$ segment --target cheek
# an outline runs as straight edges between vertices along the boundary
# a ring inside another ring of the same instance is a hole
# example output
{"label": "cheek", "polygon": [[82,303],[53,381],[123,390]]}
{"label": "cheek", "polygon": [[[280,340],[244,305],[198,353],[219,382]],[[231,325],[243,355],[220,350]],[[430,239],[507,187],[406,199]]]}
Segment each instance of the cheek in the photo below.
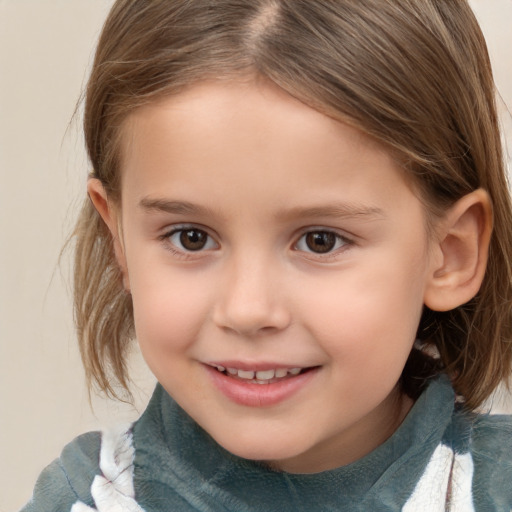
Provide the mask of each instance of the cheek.
{"label": "cheek", "polygon": [[423,307],[423,270],[416,260],[387,262],[382,258],[379,264],[364,266],[360,271],[343,275],[339,280],[315,284],[315,298],[300,314],[309,319],[308,328],[334,360],[343,360],[355,368],[368,368],[373,372],[384,372],[392,366],[396,366],[396,371],[400,371],[412,347]]}
{"label": "cheek", "polygon": [[185,350],[197,337],[209,313],[209,305],[210,301],[205,291],[205,285],[204,281],[185,279],[181,274],[168,271],[146,270],[130,276],[136,334],[142,349],[146,348],[153,351],[172,352]]}

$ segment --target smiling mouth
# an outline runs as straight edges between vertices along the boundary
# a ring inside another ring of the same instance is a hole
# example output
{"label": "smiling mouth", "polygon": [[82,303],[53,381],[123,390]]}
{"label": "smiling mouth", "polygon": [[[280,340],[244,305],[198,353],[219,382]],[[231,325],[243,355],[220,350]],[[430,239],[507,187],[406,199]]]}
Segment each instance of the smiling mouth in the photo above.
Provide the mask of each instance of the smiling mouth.
{"label": "smiling mouth", "polygon": [[262,370],[246,370],[229,367],[225,367],[221,365],[210,365],[219,372],[229,377],[249,383],[260,384],[269,384],[286,380],[311,370],[314,367],[304,368],[297,367],[293,368],[281,368]]}

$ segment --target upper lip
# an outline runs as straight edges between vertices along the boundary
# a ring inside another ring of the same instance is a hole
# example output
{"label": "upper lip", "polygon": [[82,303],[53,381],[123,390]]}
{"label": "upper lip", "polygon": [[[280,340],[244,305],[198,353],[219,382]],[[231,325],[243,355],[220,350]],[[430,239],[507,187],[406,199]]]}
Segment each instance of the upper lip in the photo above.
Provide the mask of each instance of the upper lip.
{"label": "upper lip", "polygon": [[256,362],[238,361],[231,360],[227,361],[211,361],[204,364],[215,367],[221,366],[225,368],[233,368],[246,371],[263,371],[277,369],[309,368],[312,365],[292,364],[288,364],[276,362]]}

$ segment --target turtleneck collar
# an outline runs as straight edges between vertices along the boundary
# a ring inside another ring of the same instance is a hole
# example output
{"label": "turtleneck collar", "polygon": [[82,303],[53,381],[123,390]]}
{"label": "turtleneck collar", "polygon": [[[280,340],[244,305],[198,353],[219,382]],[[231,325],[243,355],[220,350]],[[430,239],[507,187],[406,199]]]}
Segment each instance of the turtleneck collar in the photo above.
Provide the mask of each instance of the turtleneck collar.
{"label": "turtleneck collar", "polygon": [[446,377],[434,379],[417,401],[401,425],[387,441],[363,458],[349,465],[315,474],[294,474],[272,471],[262,464],[237,457],[222,448],[178,406],[159,384],[146,410],[134,427],[135,463],[134,475],[136,492],[142,506],[148,511],[153,507],[161,512],[176,510],[171,503],[181,503],[179,511],[262,511],[361,510],[370,510],[373,502],[379,504],[378,510],[400,510],[423,472],[435,448],[441,441],[451,419],[454,405],[454,393]]}

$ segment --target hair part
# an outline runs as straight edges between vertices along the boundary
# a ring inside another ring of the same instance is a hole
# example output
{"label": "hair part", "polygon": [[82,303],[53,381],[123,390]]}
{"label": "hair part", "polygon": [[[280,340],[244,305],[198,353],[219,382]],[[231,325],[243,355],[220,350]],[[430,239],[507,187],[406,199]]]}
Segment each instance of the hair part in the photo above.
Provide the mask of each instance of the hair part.
{"label": "hair part", "polygon": [[[495,90],[484,37],[466,0],[319,0],[311,3],[305,0],[157,0],[150,2],[117,0],[103,27],[86,93],[84,125],[86,142],[94,177],[100,179],[111,201],[120,202],[122,128],[131,111],[162,97],[176,94],[205,79],[227,80],[239,76],[260,76],[268,79],[299,100],[325,114],[355,126],[390,149],[410,177],[431,219],[438,217],[459,198],[480,187],[488,191],[493,205],[494,229],[490,245],[488,267],[480,292],[472,301],[451,311],[440,313],[426,309],[417,334],[425,347],[435,346],[440,355],[438,362],[428,357],[427,351],[414,349],[401,382],[408,395],[417,396],[429,376],[444,371],[450,375],[456,391],[463,396],[469,409],[477,407],[509,373],[512,355],[511,303],[512,299],[512,211],[505,173],[495,102]],[[128,389],[124,355],[134,334],[132,304],[124,291],[109,232],[90,203],[86,202],[76,228],[75,314],[81,351],[88,379],[108,394],[117,397],[116,382]]]}

